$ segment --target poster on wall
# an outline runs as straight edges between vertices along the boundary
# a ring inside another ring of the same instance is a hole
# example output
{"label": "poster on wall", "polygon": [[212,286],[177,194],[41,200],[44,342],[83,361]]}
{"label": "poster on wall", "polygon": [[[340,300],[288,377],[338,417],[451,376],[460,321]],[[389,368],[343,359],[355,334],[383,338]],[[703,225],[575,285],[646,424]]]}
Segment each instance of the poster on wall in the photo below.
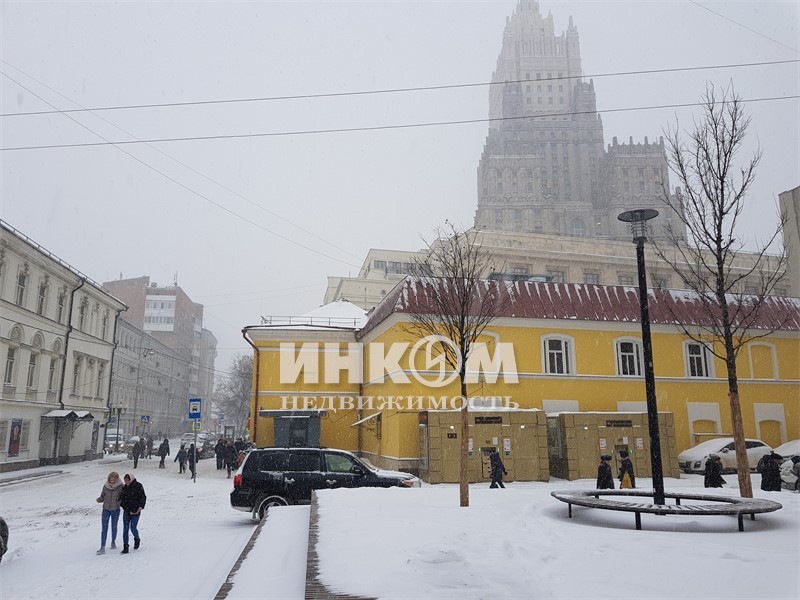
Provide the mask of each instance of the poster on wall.
{"label": "poster on wall", "polygon": [[503,444],[504,452],[505,456],[509,456],[511,452],[511,438],[503,438]]}
{"label": "poster on wall", "polygon": [[11,428],[9,440],[8,452],[7,457],[16,457],[19,455],[21,435],[22,425],[22,419],[12,419],[11,424]]}

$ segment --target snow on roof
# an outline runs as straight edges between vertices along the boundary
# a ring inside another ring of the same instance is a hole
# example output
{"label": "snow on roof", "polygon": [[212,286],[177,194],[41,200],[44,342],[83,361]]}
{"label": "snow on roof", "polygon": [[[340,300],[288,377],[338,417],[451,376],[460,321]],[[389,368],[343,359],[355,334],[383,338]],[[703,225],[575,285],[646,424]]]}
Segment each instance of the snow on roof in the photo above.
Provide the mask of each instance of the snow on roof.
{"label": "snow on roof", "polygon": [[280,316],[262,317],[262,326],[253,326],[253,329],[266,328],[289,328],[297,330],[329,330],[334,329],[357,330],[363,327],[367,321],[367,312],[350,302],[342,299],[318,307],[300,316]]}
{"label": "snow on roof", "polygon": [[[480,296],[489,293],[497,294],[499,298],[496,316],[533,319],[576,320],[637,323],[640,319],[640,309],[637,288],[628,286],[609,286],[539,282],[482,280],[475,288],[475,306],[480,305]],[[707,308],[705,300],[692,291],[649,289],[648,294],[651,324],[680,324],[704,327],[714,326],[716,319]],[[753,297],[729,295],[729,308],[733,322],[746,321],[749,327],[756,329],[773,329],[787,331],[800,331],[800,298],[767,296],[758,311],[750,311]],[[430,313],[436,310],[430,299],[432,282],[407,276],[371,311],[369,321],[358,334],[360,338],[394,313]]]}

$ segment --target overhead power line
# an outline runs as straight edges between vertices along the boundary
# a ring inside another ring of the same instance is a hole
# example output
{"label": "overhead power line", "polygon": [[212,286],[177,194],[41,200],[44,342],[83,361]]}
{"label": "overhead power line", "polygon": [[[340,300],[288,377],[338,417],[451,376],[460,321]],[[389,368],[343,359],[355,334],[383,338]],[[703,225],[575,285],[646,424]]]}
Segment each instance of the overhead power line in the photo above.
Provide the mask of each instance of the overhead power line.
{"label": "overhead power line", "polygon": [[693,4],[732,23],[782,46],[796,53],[800,54],[800,50],[799,50],[769,36],[737,21],[725,15],[713,10],[694,0],[688,0]]}
{"label": "overhead power line", "polygon": [[[335,244],[322,238],[307,229],[251,200],[242,194],[178,159],[151,144],[145,144],[155,151],[205,179],[247,202],[258,209],[290,225],[325,244],[358,260],[359,257]],[[2,62],[71,103],[85,109],[81,105],[50,86],[2,59]],[[137,136],[98,114],[91,113],[101,120],[134,139],[139,139]],[[4,72],[0,71],[5,76]]]}
{"label": "overhead power line", "polygon": [[[292,136],[391,130],[443,126],[463,125],[507,121],[519,121],[571,116],[588,115],[674,108],[682,108],[702,106],[702,102],[689,102],[657,105],[600,109],[588,111],[570,111],[508,117],[499,117],[446,121],[438,121],[389,125],[273,132],[263,132],[244,134],[231,134],[162,138],[153,138],[145,140],[129,140],[56,144],[0,148],[0,152],[47,149],[89,147],[111,145],[117,146],[134,144],[237,139]],[[800,95],[783,96],[743,99],[739,101],[749,103],[798,99]],[[232,212],[222,206],[227,212]]]}
{"label": "overhead power line", "polygon": [[[236,212],[200,193],[127,151],[117,143],[107,139],[70,115],[63,115],[104,141],[99,145],[112,145],[137,162],[174,183],[185,190],[230,214],[276,237],[321,256],[355,268],[360,268],[360,266],[332,256],[271,230],[256,222]],[[3,75],[47,104],[54,108],[55,106],[32,90],[3,71]],[[150,143],[145,140],[136,143]]]}
{"label": "overhead power line", "polygon": [[[32,111],[0,114],[0,117],[15,117],[53,114],[160,108],[225,104],[311,99],[417,92],[492,86],[537,81],[527,79],[521,80],[455,84],[431,86],[423,86],[309,94],[288,95],[210,100],[122,105],[62,110]],[[788,60],[701,66],[612,72],[583,75],[564,75],[541,80],[549,81],[657,74],[706,70],[740,68],[786,64],[800,62],[800,58]],[[9,64],[7,61],[0,59],[4,64]]]}

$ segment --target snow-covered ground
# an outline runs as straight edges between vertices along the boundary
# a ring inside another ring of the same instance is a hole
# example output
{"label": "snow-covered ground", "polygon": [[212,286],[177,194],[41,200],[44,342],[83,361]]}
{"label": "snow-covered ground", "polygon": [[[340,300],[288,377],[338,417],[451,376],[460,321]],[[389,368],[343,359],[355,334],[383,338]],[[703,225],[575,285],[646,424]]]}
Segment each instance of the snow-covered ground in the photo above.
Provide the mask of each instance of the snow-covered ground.
{"label": "snow-covered ground", "polygon": [[[321,580],[337,591],[383,598],[628,598],[800,598],[800,494],[755,492],[757,496],[782,502],[783,510],[745,521],[745,532],[738,532],[735,517],[642,516],[643,531],[635,531],[633,514],[574,508],[574,519],[567,519],[567,506],[548,495],[555,489],[591,487],[594,483],[554,481],[547,483],[510,483],[507,490],[489,490],[485,484],[471,487],[471,508],[459,509],[456,485],[424,486],[419,489],[375,489],[327,491],[319,493],[319,567]],[[108,471],[130,472],[131,460],[104,460],[0,475],[0,511],[11,527],[10,549],[0,565],[0,599],[42,598],[109,599],[214,598],[254,530],[248,514],[231,510],[228,497],[232,482],[208,460],[200,461],[197,484],[179,474],[171,461],[165,471],[157,469],[157,459],[140,461],[137,473],[149,496],[140,524],[142,547],[125,556],[114,550],[96,557],[100,531],[100,507],[95,501]],[[229,598],[303,598],[307,536],[308,508],[290,507],[274,510],[233,578]],[[685,476],[681,480],[666,479],[667,488],[702,491],[702,476]],[[39,472],[61,470],[63,474],[11,483],[10,479]],[[736,495],[735,477],[728,476],[729,487],[713,493]],[[650,480],[637,480],[645,488]],[[752,476],[758,489],[759,475]]]}

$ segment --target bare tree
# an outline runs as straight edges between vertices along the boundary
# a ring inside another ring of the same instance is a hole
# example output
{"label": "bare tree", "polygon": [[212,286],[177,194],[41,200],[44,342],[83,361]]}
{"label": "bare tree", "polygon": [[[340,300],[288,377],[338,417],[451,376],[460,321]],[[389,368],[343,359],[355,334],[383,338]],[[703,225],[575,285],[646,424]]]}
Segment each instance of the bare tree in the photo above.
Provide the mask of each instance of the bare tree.
{"label": "bare tree", "polygon": [[507,293],[500,294],[502,282],[482,280],[491,265],[491,256],[477,243],[475,230],[461,231],[451,224],[436,230],[437,238],[427,245],[428,251],[424,258],[417,259],[410,272],[419,287],[423,305],[411,314],[412,324],[407,328],[410,333],[421,336],[441,336],[450,342],[439,342],[446,365],[459,374],[461,399],[461,418],[460,507],[469,506],[468,469],[468,398],[466,378],[467,360],[477,340],[491,322],[502,310]]}
{"label": "bare tree", "polygon": [[250,401],[252,386],[253,361],[251,356],[243,354],[237,354],[232,359],[226,376],[221,379],[215,390],[213,403],[217,413],[225,417],[225,424],[234,426],[236,434],[240,434],[244,430],[246,421],[250,412]]}
{"label": "bare tree", "polygon": [[742,497],[753,497],[741,413],[736,362],[740,350],[751,340],[769,335],[781,327],[780,318],[765,329],[761,318],[766,299],[786,273],[786,257],[782,250],[776,256],[767,253],[781,239],[786,218],[780,215],[775,231],[748,257],[746,269],[741,268],[744,241],[737,231],[747,195],[761,157],[760,148],[740,164],[736,161],[750,124],[750,117],[745,114],[743,103],[731,86],[721,91],[721,98],[710,84],[702,97],[702,117],[695,121],[692,130],[681,134],[677,123],[666,132],[668,160],[683,190],[674,196],[662,185],[662,199],[686,231],[666,227],[668,243],[664,245],[655,244],[657,254],[682,276],[687,287],[696,293],[701,306],[703,326],[692,328],[687,324],[678,326],[686,336],[703,345],[726,364],[733,436],[735,441],[739,485]]}

